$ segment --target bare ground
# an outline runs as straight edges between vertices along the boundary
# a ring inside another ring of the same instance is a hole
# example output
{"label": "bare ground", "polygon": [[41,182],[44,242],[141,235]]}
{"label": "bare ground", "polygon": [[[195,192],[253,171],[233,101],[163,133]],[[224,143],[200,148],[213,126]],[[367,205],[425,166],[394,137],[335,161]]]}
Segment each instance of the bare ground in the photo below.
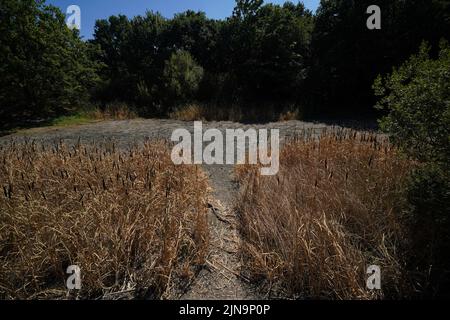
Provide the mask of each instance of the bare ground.
{"label": "bare ground", "polygon": [[258,295],[252,289],[247,281],[240,273],[241,266],[241,262],[238,254],[240,238],[237,229],[237,224],[236,217],[232,209],[232,202],[237,190],[231,179],[232,175],[232,166],[205,166],[205,170],[209,176],[213,191],[213,199],[209,206],[209,218],[211,238],[210,239],[210,250],[207,262],[206,267],[198,276],[188,292],[181,299],[206,300],[214,299],[223,300],[234,300],[259,299]]}

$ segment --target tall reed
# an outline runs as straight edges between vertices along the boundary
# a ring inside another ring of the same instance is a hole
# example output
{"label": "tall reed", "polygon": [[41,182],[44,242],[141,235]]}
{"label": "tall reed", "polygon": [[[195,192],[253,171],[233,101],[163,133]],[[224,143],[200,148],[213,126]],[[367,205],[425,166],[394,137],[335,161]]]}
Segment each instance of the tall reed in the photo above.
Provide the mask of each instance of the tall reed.
{"label": "tall reed", "polygon": [[[4,299],[61,298],[121,298],[125,292],[129,297],[172,298],[176,288],[190,281],[196,271],[204,262],[208,244],[208,231],[206,213],[207,179],[197,166],[174,166],[170,159],[169,147],[163,142],[147,142],[143,147],[134,147],[124,152],[118,150],[112,142],[87,145],[79,144],[72,146],[61,143],[46,145],[30,141],[23,145],[12,143],[0,147],[0,183],[3,191],[0,197],[0,297]],[[69,292],[66,288],[66,267],[77,264],[81,269],[82,290]]]}

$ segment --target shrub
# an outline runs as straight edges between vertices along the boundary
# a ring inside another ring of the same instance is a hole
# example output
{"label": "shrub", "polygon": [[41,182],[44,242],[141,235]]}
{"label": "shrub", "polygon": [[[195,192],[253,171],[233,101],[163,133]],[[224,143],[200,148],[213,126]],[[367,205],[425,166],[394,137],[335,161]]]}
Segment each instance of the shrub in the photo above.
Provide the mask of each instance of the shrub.
{"label": "shrub", "polygon": [[107,104],[103,110],[98,112],[97,115],[100,119],[124,120],[133,119],[138,117],[136,112],[130,107],[126,104],[125,103],[115,102],[116,103],[111,103]]}
{"label": "shrub", "polygon": [[412,276],[417,284],[416,290],[422,295],[429,296],[441,296],[450,294],[450,264],[450,215],[449,211],[450,201],[450,175],[448,170],[444,171],[438,166],[429,164],[422,167],[413,173],[410,179],[408,189],[408,200],[410,207],[408,218],[410,229],[411,248],[409,265],[411,270]]}
{"label": "shrub", "polygon": [[448,253],[450,246],[450,131],[450,46],[442,40],[438,57],[434,60],[430,56],[430,49],[426,44],[422,45],[418,54],[414,55],[399,68],[394,69],[393,73],[385,78],[379,77],[374,86],[376,92],[381,98],[376,107],[390,112],[381,122],[381,126],[406,155],[419,162],[420,166],[411,177],[408,189],[410,230],[412,242],[410,268],[420,278],[418,290],[427,295],[450,294],[450,257]]}
{"label": "shrub", "polygon": [[376,108],[389,111],[389,115],[383,118],[380,122],[382,129],[390,135],[393,142],[400,146],[405,153],[422,162],[448,162],[450,158],[450,141],[449,137],[450,119],[450,48],[446,42],[442,42],[439,58],[435,60],[430,58],[430,49],[426,44],[422,45],[418,54],[413,56],[403,65],[386,78],[379,76],[376,81],[374,86],[376,94],[381,97]]}
{"label": "shrub", "polygon": [[191,56],[189,52],[181,50],[175,52],[166,63],[163,76],[166,90],[167,90],[167,99],[168,105],[174,106],[180,103],[192,101],[197,93],[203,76],[203,68],[197,64]]}

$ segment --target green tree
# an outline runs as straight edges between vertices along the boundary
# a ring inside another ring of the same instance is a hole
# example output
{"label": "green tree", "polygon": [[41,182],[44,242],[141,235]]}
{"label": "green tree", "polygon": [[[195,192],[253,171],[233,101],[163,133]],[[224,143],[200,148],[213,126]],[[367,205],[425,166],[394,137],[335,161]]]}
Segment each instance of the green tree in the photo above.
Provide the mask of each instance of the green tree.
{"label": "green tree", "polygon": [[164,38],[168,24],[167,20],[158,13],[148,12],[143,16],[137,16],[130,20],[124,15],[112,16],[105,20],[98,20],[95,27],[94,38],[91,42],[100,48],[96,59],[106,64],[101,73],[103,85],[99,93],[98,98],[103,101],[120,100],[131,104],[135,104],[143,115],[156,115],[161,108],[162,90],[161,84],[164,64],[173,49],[167,48]]}
{"label": "green tree", "polygon": [[204,72],[203,68],[197,64],[188,51],[179,50],[171,55],[170,59],[166,63],[164,71],[164,82],[167,93],[166,99],[168,104],[172,107],[179,103],[187,102],[195,98],[199,88]]}
{"label": "green tree", "polygon": [[376,95],[382,97],[377,104],[377,108],[388,111],[389,115],[381,121],[382,128],[389,133],[393,141],[411,156],[422,162],[446,163],[450,161],[450,48],[447,42],[443,41],[438,59],[434,60],[429,57],[431,49],[427,44],[422,45],[418,54],[414,55],[404,64],[399,68],[394,69],[391,75],[386,78],[379,76],[376,81],[374,87]]}
{"label": "green tree", "polygon": [[430,47],[425,44],[422,45],[419,53],[413,56],[399,68],[395,69],[389,77],[378,77],[374,86],[376,94],[381,97],[376,107],[390,113],[380,123],[382,128],[390,135],[392,139],[405,153],[418,162],[418,167],[411,176],[407,192],[407,197],[410,207],[406,217],[409,222],[411,237],[411,250],[409,266],[413,272],[418,272],[422,276],[414,280],[422,286],[416,290],[422,290],[424,295],[448,295],[450,286],[450,118],[450,48],[447,42],[442,41],[440,52],[437,59],[430,58]]}
{"label": "green tree", "polygon": [[255,15],[257,12],[262,6],[264,2],[263,0],[236,0],[236,4],[234,9],[233,12],[233,17],[235,17],[241,19],[246,19]]}
{"label": "green tree", "polygon": [[218,38],[218,25],[217,21],[207,18],[205,12],[195,12],[189,9],[188,11],[175,15],[168,23],[167,31],[164,35],[166,43],[165,44],[167,48],[171,48],[177,50],[183,50],[188,51],[199,64],[206,68],[211,69],[215,68],[216,62],[214,52]]}
{"label": "green tree", "polygon": [[128,40],[129,34],[131,28],[129,20],[126,16],[121,15],[117,16],[112,16],[107,20],[97,20],[94,32],[94,40],[90,42],[99,49],[96,53],[96,59],[102,62],[105,66],[101,71],[100,75],[103,80],[103,84],[98,93],[97,98],[106,100],[113,99],[123,99],[132,96],[132,91],[133,85],[129,68],[126,61],[127,55],[125,51],[125,46]]}
{"label": "green tree", "polygon": [[55,7],[45,5],[43,0],[2,0],[0,10],[0,120],[7,122],[14,122],[32,119],[50,117],[69,112],[84,105],[89,98],[89,89],[94,86],[97,79],[95,72],[97,67],[89,58],[87,45],[81,41],[77,31],[72,31],[66,26],[64,15]]}
{"label": "green tree", "polygon": [[[429,41],[431,45],[437,46],[441,37],[449,39],[450,24],[448,0],[439,1],[435,0],[380,0],[375,2],[368,0],[322,0],[316,14],[316,19],[312,39],[312,58],[309,79],[309,91],[313,93],[314,102],[311,107],[313,113],[322,115],[327,114],[353,116],[364,116],[371,115],[375,101],[371,87],[378,74],[389,72],[394,65],[399,65],[415,52],[423,40]],[[371,4],[377,4],[381,9],[382,30],[367,30],[366,21],[369,16],[366,11]]]}
{"label": "green tree", "polygon": [[231,35],[229,40],[230,46],[231,64],[230,68],[235,77],[239,95],[248,101],[284,101],[295,100],[302,92],[302,84],[306,77],[308,67],[310,39],[313,26],[313,18],[312,13],[305,9],[304,5],[300,3],[295,5],[287,1],[283,6],[270,4],[262,5],[262,1],[237,1],[237,6],[234,11],[233,18],[228,22]]}

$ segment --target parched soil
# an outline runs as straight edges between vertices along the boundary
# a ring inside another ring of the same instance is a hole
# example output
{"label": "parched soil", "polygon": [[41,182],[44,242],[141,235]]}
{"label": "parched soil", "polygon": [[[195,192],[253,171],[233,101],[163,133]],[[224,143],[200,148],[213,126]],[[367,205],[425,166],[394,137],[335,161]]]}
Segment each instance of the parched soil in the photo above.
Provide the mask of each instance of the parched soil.
{"label": "parched soil", "polygon": [[[240,273],[241,262],[238,255],[239,240],[236,217],[231,207],[238,189],[232,178],[233,167],[225,165],[204,166],[204,170],[208,174],[213,191],[213,197],[209,204],[209,220],[211,232],[210,251],[206,266],[200,273],[188,291],[182,294],[180,298],[185,299],[214,300],[218,299],[222,300],[233,299],[239,300],[254,299],[264,299],[255,292],[247,281]],[[1,137],[0,143],[7,142],[13,140],[20,143],[30,139],[50,143],[60,141],[70,144],[80,141],[86,143],[110,139],[116,142],[117,146],[125,150],[136,144],[140,144],[148,139],[170,139],[173,130],[183,128],[193,133],[193,122],[188,122],[169,120],[150,119],[146,120],[138,119],[139,120],[111,121],[61,128],[40,128],[28,130],[18,134]],[[214,128],[220,130],[224,133],[226,129],[234,129],[241,128],[245,130],[250,128],[261,129],[279,129],[281,141],[298,135],[307,130],[313,135],[318,135],[325,129],[332,128],[324,124],[317,124],[297,121],[252,125],[229,122],[203,122],[203,130]]]}

